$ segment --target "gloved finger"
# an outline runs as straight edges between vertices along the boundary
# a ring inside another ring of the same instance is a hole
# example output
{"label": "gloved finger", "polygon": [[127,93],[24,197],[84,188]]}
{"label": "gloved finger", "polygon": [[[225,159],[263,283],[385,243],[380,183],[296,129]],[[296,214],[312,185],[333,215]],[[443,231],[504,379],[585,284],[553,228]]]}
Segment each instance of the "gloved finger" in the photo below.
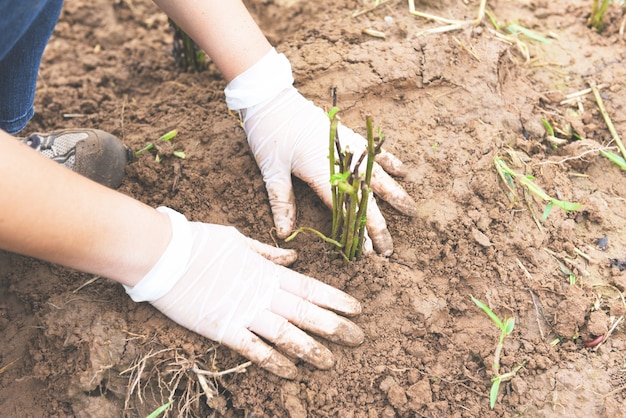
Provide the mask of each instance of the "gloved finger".
{"label": "gloved finger", "polygon": [[248,329],[269,341],[281,350],[286,353],[301,359],[323,370],[331,368],[334,364],[334,359],[332,353],[324,346],[295,326],[287,321],[285,318],[267,310],[262,312],[253,320]]}
{"label": "gloved finger", "polygon": [[394,176],[400,177],[404,177],[406,174],[406,170],[404,167],[403,162],[394,155],[383,148],[380,153],[376,155],[375,160],[386,172]]}
{"label": "gloved finger", "polygon": [[384,256],[390,256],[393,252],[393,241],[391,235],[388,231],[386,221],[371,193],[368,200],[366,222],[366,228],[374,248],[378,253]]}
{"label": "gloved finger", "polygon": [[390,204],[405,215],[414,216],[417,214],[417,206],[413,198],[390,176],[383,169],[380,165],[374,164],[372,175],[371,183],[370,185],[376,195]]}
{"label": "gloved finger", "polygon": [[361,313],[361,305],[358,300],[336,288],[326,284],[320,281],[286,268],[280,268],[278,274],[279,276],[280,288],[285,291],[297,296],[325,309],[329,309],[347,316],[354,316]]}
{"label": "gloved finger", "polygon": [[271,308],[272,312],[285,318],[298,327],[311,332],[333,342],[350,346],[357,346],[363,342],[364,338],[363,331],[355,324],[331,311],[322,308],[310,302],[284,290],[278,290],[275,294],[271,304]]}
{"label": "gloved finger", "polygon": [[257,253],[276,264],[284,266],[288,266],[297,260],[297,253],[295,250],[278,248],[247,237],[249,246]]}
{"label": "gloved finger", "polygon": [[277,231],[277,236],[282,239],[286,238],[294,229],[296,220],[296,211],[295,198],[291,181],[291,174],[287,172],[284,176],[280,176],[278,180],[266,179],[266,187],[271,208],[275,226]]}
{"label": "gloved finger", "polygon": [[297,375],[297,369],[294,363],[275,349],[266,344],[261,338],[245,328],[238,328],[226,333],[221,343],[244,356],[261,367],[281,377],[288,379],[294,379]]}
{"label": "gloved finger", "polygon": [[363,255],[369,255],[374,253],[374,249],[372,240],[370,237],[366,227],[364,235],[364,239],[362,247],[362,251]]}

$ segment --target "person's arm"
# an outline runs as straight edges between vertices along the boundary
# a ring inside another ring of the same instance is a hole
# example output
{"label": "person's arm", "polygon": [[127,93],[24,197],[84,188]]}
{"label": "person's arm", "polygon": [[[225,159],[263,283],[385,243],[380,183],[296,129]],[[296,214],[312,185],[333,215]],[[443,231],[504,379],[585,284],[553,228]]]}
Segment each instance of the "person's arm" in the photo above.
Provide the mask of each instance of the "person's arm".
{"label": "person's arm", "polygon": [[0,153],[3,157],[3,162],[0,166],[0,248],[107,277],[127,285],[133,286],[146,275],[159,258],[167,246],[171,236],[171,226],[167,216],[134,199],[93,182],[40,155],[0,129]]}
{"label": "person's arm", "polygon": [[185,216],[168,208],[153,209],[125,195],[97,184],[44,157],[4,132],[0,130],[0,154],[5,160],[0,166],[0,249],[34,257],[112,279],[123,284],[133,300],[149,302],[174,321],[206,337],[224,344],[268,370],[280,376],[293,379],[297,373],[294,363],[257,336],[262,337],[288,353],[321,368],[333,366],[333,353],[301,330],[307,330],[338,343],[357,345],[363,341],[363,333],[356,325],[331,311],[349,315],[359,314],[361,308],[359,302],[337,289],[283,267],[296,259],[296,252],[273,247],[243,236],[235,228],[188,221]]}
{"label": "person's arm", "polygon": [[[249,144],[265,180],[278,237],[285,238],[295,229],[296,210],[291,178],[292,174],[307,182],[327,206],[331,203],[328,164],[328,145],[329,121],[322,109],[306,99],[294,88],[291,67],[286,57],[273,49],[240,0],[154,0],[211,58],[228,82],[225,92],[226,102],[230,110],[240,110]],[[414,215],[416,211],[415,201],[387,173],[401,176],[404,172],[401,161],[383,150],[377,157],[371,184],[375,194],[406,215]],[[393,242],[384,218],[373,198],[368,205],[366,227],[374,247],[382,255],[390,255],[393,251]],[[365,148],[365,140],[350,129],[340,125],[340,141],[344,149],[348,148],[358,156]]]}
{"label": "person's arm", "polygon": [[229,82],[259,61],[272,47],[243,4],[240,0],[154,0],[157,5],[171,18],[207,53],[228,82]]}

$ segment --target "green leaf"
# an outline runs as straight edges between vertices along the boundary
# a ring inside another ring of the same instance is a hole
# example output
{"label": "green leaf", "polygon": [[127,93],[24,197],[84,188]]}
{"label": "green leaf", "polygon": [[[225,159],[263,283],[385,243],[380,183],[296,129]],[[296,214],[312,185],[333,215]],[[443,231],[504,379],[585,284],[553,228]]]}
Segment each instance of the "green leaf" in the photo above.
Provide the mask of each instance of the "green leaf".
{"label": "green leaf", "polygon": [[149,415],[148,414],[147,418],[154,418],[158,417],[161,413],[165,412],[171,405],[173,402],[174,401],[169,401],[169,402],[161,406],[154,411]]}
{"label": "green leaf", "polygon": [[339,112],[339,108],[336,106],[335,106],[328,112],[328,116],[330,120],[333,120],[338,112]]}
{"label": "green leaf", "polygon": [[186,157],[186,155],[184,151],[175,151],[174,150],[173,155],[181,159],[185,159]]}
{"label": "green leaf", "polygon": [[552,203],[566,211],[570,212],[571,211],[575,211],[580,209],[584,206],[582,204],[574,202],[562,201],[558,200],[554,200],[550,203]]}
{"label": "green leaf", "polygon": [[550,201],[546,206],[543,213],[541,219],[543,223],[548,217],[550,212],[551,212],[554,202],[555,201]]}
{"label": "green leaf", "polygon": [[335,186],[341,182],[346,182],[351,173],[348,171],[349,172],[341,173],[337,173],[333,174],[330,178],[330,183]]}
{"label": "green leaf", "polygon": [[504,331],[505,327],[501,320],[498,317],[486,304],[470,295],[471,298],[473,302],[485,312],[500,329]]}
{"label": "green leaf", "polygon": [[508,335],[513,331],[515,324],[515,319],[513,318],[507,318],[505,321],[504,328],[503,330],[507,336]]}
{"label": "green leaf", "polygon": [[573,274],[569,274],[569,281],[570,285],[575,285],[576,283],[576,275],[572,273]]}
{"label": "green leaf", "polygon": [[514,35],[521,33],[529,38],[539,42],[548,44],[552,42],[552,40],[538,34],[516,23],[510,23],[504,28],[509,32]]}
{"label": "green leaf", "polygon": [[626,170],[626,161],[624,158],[617,154],[610,152],[611,151],[600,150],[600,153],[612,162],[619,166],[621,169]]}
{"label": "green leaf", "polygon": [[544,127],[550,136],[554,136],[554,130],[553,128],[548,121],[544,118],[540,120],[541,121]]}
{"label": "green leaf", "polygon": [[498,397],[501,380],[500,376],[496,376],[493,380],[492,386],[490,392],[490,409],[494,408],[497,401],[497,397]]}
{"label": "green leaf", "polygon": [[177,136],[178,132],[175,128],[174,130],[168,132],[159,138],[159,140],[164,141],[169,141],[175,137]]}

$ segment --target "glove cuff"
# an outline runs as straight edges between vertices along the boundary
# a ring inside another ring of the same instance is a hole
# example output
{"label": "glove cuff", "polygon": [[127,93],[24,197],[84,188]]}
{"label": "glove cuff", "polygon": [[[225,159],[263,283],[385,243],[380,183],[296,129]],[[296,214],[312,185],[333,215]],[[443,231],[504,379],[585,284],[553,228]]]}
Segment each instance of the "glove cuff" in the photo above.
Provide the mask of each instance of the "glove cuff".
{"label": "glove cuff", "polygon": [[141,279],[134,287],[124,286],[127,293],[135,302],[152,302],[161,298],[170,291],[181,277],[186,269],[189,260],[191,256],[192,246],[192,232],[191,227],[185,216],[167,207],[160,207],[156,210],[169,216],[172,227],[172,237],[167,247],[161,257],[144,278]]}
{"label": "glove cuff", "polygon": [[278,54],[274,47],[268,53],[251,67],[231,81],[224,90],[226,97],[226,104],[230,110],[239,110],[246,109],[271,99],[283,90],[291,86],[294,81],[292,74],[291,64],[284,54]]}

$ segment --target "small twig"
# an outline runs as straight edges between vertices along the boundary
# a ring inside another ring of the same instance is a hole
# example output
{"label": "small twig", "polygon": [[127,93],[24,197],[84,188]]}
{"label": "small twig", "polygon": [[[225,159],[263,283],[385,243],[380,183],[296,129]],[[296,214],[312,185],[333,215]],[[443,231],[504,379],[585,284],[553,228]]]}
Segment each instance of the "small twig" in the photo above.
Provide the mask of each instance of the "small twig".
{"label": "small twig", "polygon": [[[565,99],[558,104],[562,105],[567,104],[573,101],[590,93],[592,93],[592,89],[591,88],[587,88],[582,90],[565,95]],[[602,85],[597,85],[598,89],[604,88],[606,86]]]}
{"label": "small twig", "polygon": [[395,258],[389,258],[389,261],[402,265],[413,270],[416,268],[415,266],[411,264]]}
{"label": "small twig", "polygon": [[569,157],[563,159],[558,161],[545,161],[537,163],[535,164],[538,165],[553,164],[558,165],[571,160],[582,159],[585,155],[599,152],[603,150],[610,150],[615,148],[611,146],[605,146],[607,147],[595,148],[591,149],[583,152],[577,156]]}
{"label": "small twig", "polygon": [[[527,289],[529,292],[531,296],[533,303],[534,304],[537,311],[543,320],[548,326],[552,332],[556,335],[557,338],[561,343],[564,339],[556,330],[555,328],[547,318],[540,303],[537,301],[537,297],[531,289]],[[542,334],[542,339],[543,337],[543,333],[539,332]],[[541,331],[541,326],[540,329]]]}
{"label": "small twig", "polygon": [[486,0],[481,0],[477,16],[474,20],[469,21],[450,19],[422,12],[416,10],[414,0],[408,0],[409,8],[409,13],[415,16],[430,20],[446,25],[441,27],[429,29],[422,31],[417,35],[428,34],[442,33],[461,29],[468,26],[478,26],[482,21],[485,15]]}
{"label": "small twig", "polygon": [[610,329],[605,335],[601,342],[595,347],[594,346],[594,351],[595,351],[607,341],[609,337],[614,331],[619,324],[624,320],[624,316],[622,316],[617,320],[616,320],[612,327]]}
{"label": "small twig", "polygon": [[462,42],[455,36],[453,36],[453,40],[464,50],[469,54],[475,59],[479,62],[481,61],[477,54],[475,52],[471,50]]}

